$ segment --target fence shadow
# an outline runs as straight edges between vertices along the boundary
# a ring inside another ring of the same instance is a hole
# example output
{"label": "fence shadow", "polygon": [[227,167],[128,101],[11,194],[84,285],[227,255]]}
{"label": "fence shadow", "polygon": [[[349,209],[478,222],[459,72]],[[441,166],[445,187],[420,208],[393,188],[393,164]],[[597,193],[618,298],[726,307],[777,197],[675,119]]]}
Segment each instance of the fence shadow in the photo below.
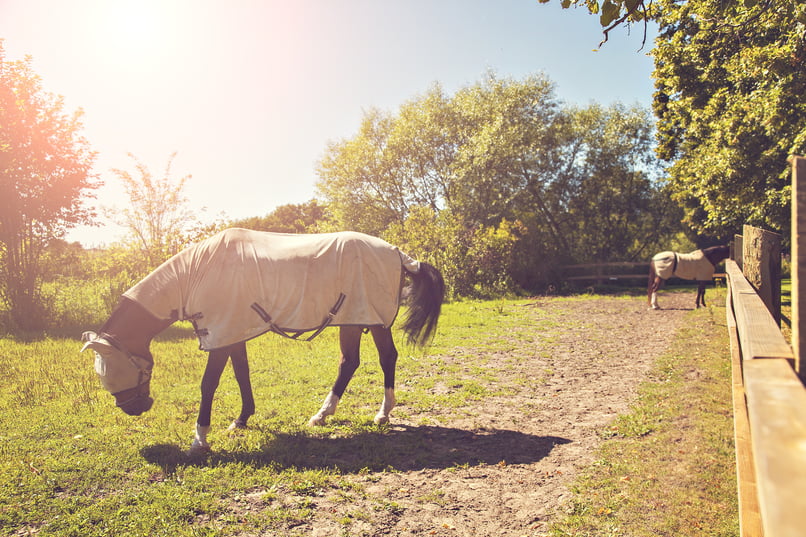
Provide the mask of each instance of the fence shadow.
{"label": "fence shadow", "polygon": [[409,471],[427,469],[442,469],[465,465],[492,464],[527,464],[536,462],[547,456],[555,446],[570,443],[568,439],[551,436],[537,436],[510,430],[477,431],[435,426],[397,426],[335,438],[318,436],[304,431],[293,433],[267,433],[266,440],[259,450],[245,451],[217,451],[198,453],[188,453],[176,445],[158,444],[145,447],[140,452],[146,460],[161,467],[164,473],[169,474],[184,466],[215,466],[231,463],[240,463],[258,468],[272,466],[279,468],[318,469],[337,468],[344,473],[355,473],[365,469],[379,471],[391,468],[400,471]]}

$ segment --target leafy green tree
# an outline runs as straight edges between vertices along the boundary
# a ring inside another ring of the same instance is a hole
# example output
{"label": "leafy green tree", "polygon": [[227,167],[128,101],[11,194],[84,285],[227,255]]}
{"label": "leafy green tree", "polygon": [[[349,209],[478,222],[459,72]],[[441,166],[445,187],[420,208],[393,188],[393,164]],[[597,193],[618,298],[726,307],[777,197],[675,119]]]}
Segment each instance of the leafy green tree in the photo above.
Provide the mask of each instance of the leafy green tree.
{"label": "leafy green tree", "polygon": [[508,214],[520,191],[522,178],[513,173],[524,153],[549,142],[558,105],[553,93],[553,84],[541,74],[523,80],[499,79],[490,73],[480,82],[462,89],[454,96],[446,96],[438,84],[424,94],[402,105],[397,115],[373,110],[366,114],[356,137],[329,146],[319,165],[317,188],[326,201],[334,219],[340,227],[380,235],[392,222],[404,222],[412,207],[429,207],[434,210],[451,209],[469,224],[494,225]]}
{"label": "leafy green tree", "polygon": [[[607,41],[612,30],[620,26],[640,22],[644,23],[644,41],[646,41],[646,24],[652,17],[654,0],[647,1],[643,0],[559,0],[564,10],[573,7],[586,7],[590,13],[599,15],[599,20],[602,27],[604,37],[602,43]],[[548,3],[552,0],[537,0],[541,3]]]}
{"label": "leafy green tree", "polygon": [[80,135],[82,111],[65,114],[63,99],[43,91],[39,77],[33,71],[30,58],[20,61],[7,61],[0,40],[0,249],[0,293],[9,307],[14,321],[22,328],[40,328],[45,321],[45,309],[41,301],[40,291],[43,253],[50,242],[63,236],[66,230],[77,225],[91,223],[94,213],[84,203],[101,184],[91,170],[95,157],[85,138]]}
{"label": "leafy green tree", "polygon": [[[604,261],[642,256],[663,234],[678,230],[676,209],[667,210],[668,197],[658,181],[659,170],[653,150],[653,131],[648,112],[638,108],[592,106],[584,109],[562,108],[554,94],[553,84],[541,75],[520,80],[500,79],[489,73],[484,79],[447,97],[437,85],[424,95],[404,104],[397,115],[371,112],[356,137],[333,145],[321,163],[319,187],[338,226],[376,234],[391,234],[398,242],[420,231],[428,239],[417,246],[439,250],[449,284],[457,294],[488,294],[492,288],[513,288],[513,283],[533,289],[549,277],[551,267],[567,262]],[[435,215],[430,219],[423,218],[423,209]],[[506,263],[499,252],[512,253]]]}
{"label": "leafy green tree", "polygon": [[312,233],[321,231],[327,220],[326,207],[315,200],[311,200],[303,204],[293,204],[281,205],[264,217],[253,217],[232,221],[228,225],[228,227],[239,227],[261,231],[266,231],[284,233]]}
{"label": "leafy green tree", "polygon": [[157,266],[170,256],[176,253],[195,237],[190,237],[190,230],[199,225],[194,212],[190,210],[184,188],[191,175],[186,175],[174,181],[171,169],[176,153],[170,155],[162,177],[155,177],[145,164],[129,152],[129,156],[134,162],[136,173],[121,169],[112,170],[123,186],[129,200],[129,206],[124,208],[110,208],[107,213],[114,222],[128,229],[132,248],[136,251],[143,264],[143,273]]}
{"label": "leafy green tree", "polygon": [[583,148],[574,176],[574,188],[567,205],[567,214],[575,240],[572,246],[573,256],[576,262],[599,262],[642,259],[653,253],[650,249],[655,247],[660,238],[677,227],[674,223],[680,213],[670,202],[659,181],[661,169],[654,153],[652,121],[647,110],[637,107],[627,108],[619,104],[606,107],[592,105],[585,108],[567,110],[573,119],[574,129]]}
{"label": "leafy green tree", "polygon": [[659,156],[672,162],[669,169],[670,183],[675,199],[685,208],[686,222],[698,232],[724,236],[732,233],[745,223],[776,229],[788,236],[790,198],[787,157],[793,154],[803,154],[806,147],[806,4],[790,0],[777,2],[767,1],[723,2],[719,0],[693,0],[686,2],[661,0],[656,11],[661,32],[654,47],[656,92],[653,106],[658,119]]}
{"label": "leafy green tree", "polygon": [[436,84],[427,93],[402,105],[397,116],[374,109],[365,113],[358,134],[353,138],[330,144],[319,164],[317,189],[326,201],[334,221],[341,229],[352,229],[378,235],[393,222],[403,223],[411,208],[417,206],[442,207],[452,199],[452,165],[457,144],[454,112],[441,88]]}

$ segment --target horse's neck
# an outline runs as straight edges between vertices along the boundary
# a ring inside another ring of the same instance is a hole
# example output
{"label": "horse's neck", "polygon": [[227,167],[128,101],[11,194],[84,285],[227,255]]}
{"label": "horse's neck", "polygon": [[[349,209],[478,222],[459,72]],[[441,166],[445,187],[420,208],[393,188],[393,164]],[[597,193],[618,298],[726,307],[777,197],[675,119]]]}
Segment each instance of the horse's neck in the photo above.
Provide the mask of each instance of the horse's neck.
{"label": "horse's neck", "polygon": [[713,250],[705,250],[704,253],[707,259],[715,266],[729,257],[729,249],[725,248],[720,248]]}
{"label": "horse's neck", "polygon": [[114,338],[130,353],[147,358],[152,358],[149,349],[151,339],[166,328],[173,322],[156,318],[136,302],[123,298],[110,317],[100,331]]}

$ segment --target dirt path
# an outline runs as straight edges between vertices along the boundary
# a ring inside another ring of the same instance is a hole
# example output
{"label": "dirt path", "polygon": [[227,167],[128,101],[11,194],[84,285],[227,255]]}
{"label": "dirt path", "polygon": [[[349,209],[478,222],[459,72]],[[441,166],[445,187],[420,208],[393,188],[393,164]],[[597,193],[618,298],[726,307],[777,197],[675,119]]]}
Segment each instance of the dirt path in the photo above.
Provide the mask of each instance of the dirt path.
{"label": "dirt path", "polygon": [[[641,298],[561,301],[540,300],[529,306],[531,315],[557,314],[560,327],[549,344],[555,353],[549,355],[540,343],[513,335],[507,352],[478,351],[499,374],[498,382],[514,388],[484,400],[460,416],[429,413],[428,450],[441,464],[414,462],[395,471],[352,477],[362,490],[346,499],[334,492],[316,500],[314,518],[288,532],[317,536],[348,535],[439,536],[509,536],[540,535],[546,531],[551,517],[564,503],[568,487],[581,470],[592,463],[600,440],[599,433],[619,414],[627,411],[654,360],[667,349],[693,299],[690,292],[664,294],[661,311],[650,312]],[[413,415],[410,422],[396,420],[390,435],[405,435],[416,426]],[[653,330],[649,319],[663,317],[663,330]],[[462,360],[460,353],[445,360]]]}

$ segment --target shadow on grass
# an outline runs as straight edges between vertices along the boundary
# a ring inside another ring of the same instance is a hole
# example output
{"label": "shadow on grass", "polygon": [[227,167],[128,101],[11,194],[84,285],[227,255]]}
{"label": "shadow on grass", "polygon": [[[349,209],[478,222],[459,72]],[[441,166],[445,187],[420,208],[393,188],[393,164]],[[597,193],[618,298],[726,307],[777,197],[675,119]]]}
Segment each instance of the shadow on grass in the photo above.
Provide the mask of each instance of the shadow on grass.
{"label": "shadow on grass", "polygon": [[220,451],[189,453],[175,445],[161,444],[144,447],[140,452],[146,460],[161,467],[164,473],[171,474],[182,466],[218,466],[231,463],[245,464],[258,468],[273,466],[280,470],[291,468],[300,469],[336,469],[345,473],[355,473],[365,469],[380,471],[387,469],[410,471],[429,468],[440,469],[466,465],[491,464],[527,464],[536,462],[547,456],[555,446],[570,443],[568,439],[550,436],[536,436],[510,430],[476,431],[433,426],[406,426],[397,425],[375,431],[365,431],[350,436],[330,437],[319,436],[305,432],[272,434],[258,451]]}

